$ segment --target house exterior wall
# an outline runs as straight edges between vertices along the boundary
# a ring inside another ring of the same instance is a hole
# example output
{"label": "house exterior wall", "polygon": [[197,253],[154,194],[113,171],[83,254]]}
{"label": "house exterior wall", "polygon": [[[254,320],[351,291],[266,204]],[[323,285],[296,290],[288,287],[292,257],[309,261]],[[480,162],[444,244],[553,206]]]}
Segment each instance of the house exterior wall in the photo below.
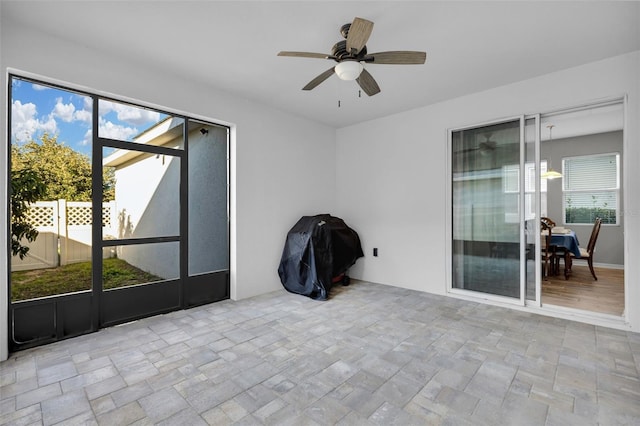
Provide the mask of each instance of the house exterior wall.
{"label": "house exterior wall", "polygon": [[[477,93],[337,130],[336,166],[337,178],[336,192],[337,214],[353,225],[361,235],[365,257],[359,260],[350,273],[355,278],[444,295],[447,288],[450,232],[447,228],[450,205],[448,186],[447,142],[448,130],[528,113],[545,113],[602,99],[627,95],[624,159],[625,214],[625,266],[628,327],[640,332],[640,263],[633,261],[640,258],[640,170],[636,165],[640,163],[640,132],[638,120],[640,116],[640,51]],[[371,255],[373,247],[380,249],[377,258]]]}
{"label": "house exterior wall", "polygon": [[[209,132],[204,135],[197,130],[190,132],[188,149],[189,223],[189,275],[229,269],[227,177],[227,127],[207,126]],[[180,207],[180,158],[167,155],[141,154],[133,159],[115,167],[115,204],[119,222],[113,238],[141,238],[179,235]],[[179,256],[176,243],[122,246],[117,249],[117,256],[140,269],[165,279],[177,278],[179,269]]]}
{"label": "house exterior wall", "polygon": [[204,137],[198,131],[189,136],[189,148],[188,152],[189,166],[188,178],[189,186],[189,247],[188,270],[189,275],[193,275],[227,269],[229,266],[227,190],[227,129],[222,127],[207,126],[208,132]]}
{"label": "house exterior wall", "polygon": [[117,167],[115,173],[115,198],[118,217],[118,234],[115,238],[141,238],[179,235],[179,207],[180,159],[176,157],[164,156],[158,156],[147,154],[139,157],[121,167]]}
{"label": "house exterior wall", "polygon": [[[148,155],[143,155],[115,170],[115,200],[119,221],[117,238],[141,238],[179,235],[180,205],[179,191],[180,177],[180,159],[176,157]],[[177,243],[158,243],[154,244],[123,246],[117,247],[117,256],[140,269],[164,279],[171,279],[179,277],[179,249]]]}
{"label": "house exterior wall", "polygon": [[[231,126],[231,299],[242,299],[282,288],[277,273],[277,269],[287,233],[301,216],[320,213],[332,213],[334,209],[335,181],[335,130],[327,126],[232,96],[223,91],[140,64],[112,56],[80,44],[66,42],[32,28],[25,28],[3,19],[0,26],[0,85],[3,100],[0,104],[0,128],[6,129],[6,105],[7,69],[20,70],[25,77],[40,77],[78,89],[86,88],[92,92],[153,107],[170,108],[172,112],[188,114],[194,118]],[[0,135],[0,204],[0,238],[7,242],[7,160],[7,134]],[[6,359],[8,335],[6,320],[8,316],[7,275],[3,272],[0,276],[0,359]],[[7,247],[4,243],[0,248],[0,257],[8,259]]]}

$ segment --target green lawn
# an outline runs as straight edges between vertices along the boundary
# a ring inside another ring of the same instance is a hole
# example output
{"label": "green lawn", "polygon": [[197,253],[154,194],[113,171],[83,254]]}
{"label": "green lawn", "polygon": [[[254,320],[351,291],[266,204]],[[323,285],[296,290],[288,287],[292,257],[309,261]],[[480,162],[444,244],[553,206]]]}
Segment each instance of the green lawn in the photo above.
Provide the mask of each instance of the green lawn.
{"label": "green lawn", "polygon": [[[25,271],[12,272],[11,277],[12,301],[16,301],[87,290],[91,290],[91,262],[82,262],[54,268]],[[111,258],[103,260],[103,283],[104,289],[109,289],[162,280],[161,278],[143,271],[129,264],[123,260],[115,258]]]}

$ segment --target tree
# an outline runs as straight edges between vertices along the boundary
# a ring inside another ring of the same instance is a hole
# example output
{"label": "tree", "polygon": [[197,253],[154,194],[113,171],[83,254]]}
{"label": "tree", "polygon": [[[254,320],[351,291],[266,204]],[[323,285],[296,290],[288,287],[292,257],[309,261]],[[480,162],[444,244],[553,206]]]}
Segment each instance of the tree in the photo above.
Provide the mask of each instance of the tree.
{"label": "tree", "polygon": [[[44,133],[38,142],[32,140],[23,145],[11,144],[11,247],[13,255],[18,255],[22,260],[27,254],[30,248],[21,244],[22,239],[32,242],[38,237],[38,231],[29,221],[28,215],[29,205],[37,201],[51,201],[61,199],[72,201],[91,201],[92,178],[90,158],[57,141],[57,137]],[[113,168],[104,168],[103,173],[103,201],[113,200],[115,195],[115,173]]]}
{"label": "tree", "polygon": [[34,171],[27,168],[11,171],[11,248],[13,256],[18,255],[22,260],[27,254],[30,248],[21,244],[23,238],[30,242],[34,242],[39,233],[29,221],[27,216],[30,203],[37,201],[43,197],[46,191],[46,186],[39,175]]}
{"label": "tree", "polygon": [[[88,156],[74,150],[70,147],[58,142],[57,137],[44,133],[37,142],[32,140],[21,146],[12,145],[12,169],[20,170],[27,168],[39,175],[46,184],[46,192],[41,200],[46,201],[61,199],[72,201],[91,201],[92,177],[91,171],[92,167],[91,160]],[[115,195],[115,176],[113,168],[103,168],[103,201],[113,200]]]}

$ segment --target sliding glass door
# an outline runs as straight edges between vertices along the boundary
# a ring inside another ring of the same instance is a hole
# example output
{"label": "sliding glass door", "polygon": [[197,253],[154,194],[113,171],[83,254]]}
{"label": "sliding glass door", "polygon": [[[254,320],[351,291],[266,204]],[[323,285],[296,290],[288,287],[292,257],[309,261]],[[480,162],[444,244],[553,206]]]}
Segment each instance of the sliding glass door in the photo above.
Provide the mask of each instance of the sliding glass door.
{"label": "sliding glass door", "polygon": [[[613,99],[599,104],[585,105],[552,113],[536,114],[452,130],[449,135],[451,214],[451,272],[448,291],[455,294],[552,309],[556,306],[601,314],[621,316],[625,313],[624,282],[624,242],[622,174],[624,112],[622,99]],[[550,240],[550,254],[545,260],[541,254],[541,217],[555,223]],[[598,248],[595,272],[579,249],[585,247],[597,235]],[[595,218],[601,218],[603,226],[597,234],[593,234]]]}
{"label": "sliding glass door", "polygon": [[522,154],[524,126],[523,118],[495,123],[477,127],[451,131],[452,209],[452,289],[476,292],[510,299],[518,303],[524,303],[524,273],[521,260],[524,256],[523,230],[521,210],[523,198],[520,190],[524,163]]}

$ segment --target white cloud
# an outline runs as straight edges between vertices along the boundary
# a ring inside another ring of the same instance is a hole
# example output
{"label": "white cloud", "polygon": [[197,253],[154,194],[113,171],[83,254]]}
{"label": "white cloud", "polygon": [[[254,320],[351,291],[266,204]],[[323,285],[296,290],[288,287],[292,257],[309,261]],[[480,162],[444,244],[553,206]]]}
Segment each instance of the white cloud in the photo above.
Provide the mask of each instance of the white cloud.
{"label": "white cloud", "polygon": [[37,118],[37,109],[35,104],[31,103],[22,104],[18,99],[12,103],[12,124],[11,122],[12,137],[18,142],[25,142],[31,140],[34,135],[40,132],[47,132],[52,135],[57,132],[57,123],[51,115],[45,122]]}
{"label": "white cloud", "polygon": [[40,85],[38,84],[32,84],[32,86],[33,90],[40,91],[41,91],[49,89],[49,87]]}
{"label": "white cloud", "polygon": [[134,125],[140,125],[145,124],[150,122],[155,123],[159,121],[160,116],[161,115],[157,112],[138,108],[128,107],[120,108],[116,110],[118,114],[118,119],[127,123]]}
{"label": "white cloud", "polygon": [[93,106],[93,102],[92,98],[87,96],[83,96],[83,109],[88,111],[92,111]]}
{"label": "white cloud", "polygon": [[99,137],[127,141],[131,139],[131,138],[139,133],[135,127],[127,127],[104,120],[100,118],[100,122],[98,131]]}
{"label": "white cloud", "polygon": [[81,145],[84,146],[88,146],[92,144],[92,129],[88,129],[85,133],[82,142],[81,140]]}
{"label": "white cloud", "polygon": [[114,103],[106,100],[100,99],[99,102],[99,115],[102,117],[106,115],[110,112],[114,110]]}
{"label": "white cloud", "polygon": [[60,98],[56,99],[56,104],[52,112],[52,117],[57,117],[61,119],[65,122],[70,122],[74,120],[75,107],[72,103],[64,104]]}
{"label": "white cloud", "polygon": [[19,122],[25,122],[29,120],[33,120],[37,113],[36,104],[30,103],[22,104],[19,100],[15,100],[12,105],[12,120]]}
{"label": "white cloud", "polygon": [[91,125],[92,116],[91,99],[88,97],[84,97],[83,101],[84,109],[77,110],[73,103],[64,104],[61,98],[56,99],[56,104],[51,114],[55,117],[59,118],[68,123],[75,121],[80,121]]}
{"label": "white cloud", "polygon": [[100,115],[104,116],[113,110],[117,115],[117,119],[131,125],[138,126],[150,123],[157,123],[160,119],[160,113],[155,111],[113,102],[100,100]]}
{"label": "white cloud", "polygon": [[49,117],[49,119],[45,122],[39,121],[40,125],[40,130],[41,130],[48,133],[52,135],[56,134],[58,130],[57,123],[55,119],[51,117]]}
{"label": "white cloud", "polygon": [[92,119],[92,114],[90,110],[82,109],[83,110],[79,110],[75,111],[74,116],[73,115],[74,120],[81,121],[90,124]]}

